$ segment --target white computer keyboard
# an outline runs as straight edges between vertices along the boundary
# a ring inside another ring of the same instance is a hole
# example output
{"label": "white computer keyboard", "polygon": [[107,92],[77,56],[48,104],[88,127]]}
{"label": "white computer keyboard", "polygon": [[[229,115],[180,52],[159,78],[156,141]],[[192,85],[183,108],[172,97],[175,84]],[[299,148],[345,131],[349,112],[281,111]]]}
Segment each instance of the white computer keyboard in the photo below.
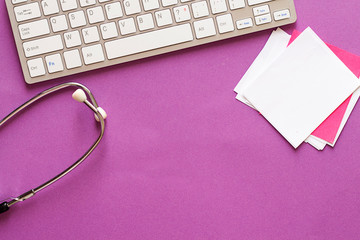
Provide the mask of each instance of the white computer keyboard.
{"label": "white computer keyboard", "polygon": [[296,14],[293,0],[119,0],[6,0],[7,7],[25,80],[28,83],[34,83],[130,61],[185,48],[288,24],[296,21]]}

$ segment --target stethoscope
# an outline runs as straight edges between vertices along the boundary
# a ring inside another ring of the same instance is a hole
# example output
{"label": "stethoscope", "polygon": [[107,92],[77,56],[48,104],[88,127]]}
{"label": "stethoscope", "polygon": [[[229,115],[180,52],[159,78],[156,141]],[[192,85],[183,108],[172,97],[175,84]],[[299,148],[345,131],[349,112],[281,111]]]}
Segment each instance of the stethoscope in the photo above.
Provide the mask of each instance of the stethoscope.
{"label": "stethoscope", "polygon": [[[101,130],[99,136],[92,146],[87,150],[85,154],[76,161],[76,162],[59,174],[46,182],[33,189],[22,194],[15,198],[13,198],[9,201],[6,201],[0,204],[0,214],[4,212],[8,211],[11,206],[19,202],[21,202],[30,198],[40,191],[49,186],[63,177],[73,170],[87,158],[97,146],[101,140],[103,136],[105,128],[105,120],[107,116],[106,112],[100,107],[98,105],[93,95],[89,89],[83,85],[78,83],[71,82],[69,83],[65,83],[51,88],[40,93],[23,104],[16,109],[3,119],[0,122],[0,127],[13,117],[18,113],[33,103],[42,98],[50,94],[65,88],[70,87],[78,87],[78,89],[74,92],[72,96],[76,101],[84,103],[93,111],[95,115],[95,119],[100,123]],[[87,101],[87,96],[90,98],[91,102]]]}

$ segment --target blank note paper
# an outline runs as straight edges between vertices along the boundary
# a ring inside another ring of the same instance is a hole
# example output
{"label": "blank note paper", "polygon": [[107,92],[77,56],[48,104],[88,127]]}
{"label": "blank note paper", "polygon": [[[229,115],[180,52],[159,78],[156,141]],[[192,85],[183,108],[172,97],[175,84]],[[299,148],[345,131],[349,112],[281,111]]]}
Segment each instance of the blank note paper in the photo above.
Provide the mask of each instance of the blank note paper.
{"label": "blank note paper", "polygon": [[248,84],[244,90],[244,97],[289,141],[292,146],[296,148],[349,96],[360,86],[359,81],[355,76],[336,56],[309,27],[273,62],[255,79]]}

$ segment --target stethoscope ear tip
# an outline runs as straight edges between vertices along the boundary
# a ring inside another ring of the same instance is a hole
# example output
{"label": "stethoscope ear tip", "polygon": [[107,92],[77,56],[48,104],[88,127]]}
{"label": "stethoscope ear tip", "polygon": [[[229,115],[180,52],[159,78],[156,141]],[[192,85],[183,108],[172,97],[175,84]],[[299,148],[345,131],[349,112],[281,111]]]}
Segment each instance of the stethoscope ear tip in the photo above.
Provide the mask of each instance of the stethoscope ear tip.
{"label": "stethoscope ear tip", "polygon": [[81,102],[81,103],[86,101],[87,99],[87,97],[85,93],[82,89],[77,89],[72,95],[73,99],[79,102]]}
{"label": "stethoscope ear tip", "polygon": [[[107,114],[104,109],[103,109],[100,107],[97,108],[97,109],[99,113],[100,113],[104,120],[107,118]],[[98,116],[96,115],[98,114],[94,114],[96,121],[100,122],[98,121],[100,121]]]}

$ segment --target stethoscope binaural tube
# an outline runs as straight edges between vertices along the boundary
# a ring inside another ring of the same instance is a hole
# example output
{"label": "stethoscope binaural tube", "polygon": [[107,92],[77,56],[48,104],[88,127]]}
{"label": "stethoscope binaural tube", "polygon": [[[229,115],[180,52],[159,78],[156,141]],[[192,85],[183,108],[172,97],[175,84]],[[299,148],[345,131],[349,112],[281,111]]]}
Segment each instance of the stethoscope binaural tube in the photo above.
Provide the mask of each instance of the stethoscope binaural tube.
{"label": "stethoscope binaural tube", "polygon": [[[0,204],[0,214],[4,212],[8,211],[11,206],[19,202],[21,202],[33,196],[38,192],[49,186],[55,182],[63,177],[74,169],[86,159],[98,145],[102,138],[105,130],[105,120],[107,116],[106,112],[101,108],[98,105],[93,95],[89,89],[83,85],[75,82],[71,82],[69,83],[65,83],[51,88],[40,93],[23,104],[16,109],[3,119],[0,122],[0,127],[4,124],[10,119],[18,113],[23,110],[30,105],[40,99],[50,94],[65,88],[70,87],[75,87],[79,88],[74,92],[73,97],[76,101],[82,102],[90,108],[94,112],[96,120],[100,123],[101,132],[99,136],[92,146],[85,152],[85,154],[69,167],[59,174],[51,179],[35,188],[28,191],[9,201],[6,201]],[[87,99],[88,95],[91,101],[90,103]]]}

